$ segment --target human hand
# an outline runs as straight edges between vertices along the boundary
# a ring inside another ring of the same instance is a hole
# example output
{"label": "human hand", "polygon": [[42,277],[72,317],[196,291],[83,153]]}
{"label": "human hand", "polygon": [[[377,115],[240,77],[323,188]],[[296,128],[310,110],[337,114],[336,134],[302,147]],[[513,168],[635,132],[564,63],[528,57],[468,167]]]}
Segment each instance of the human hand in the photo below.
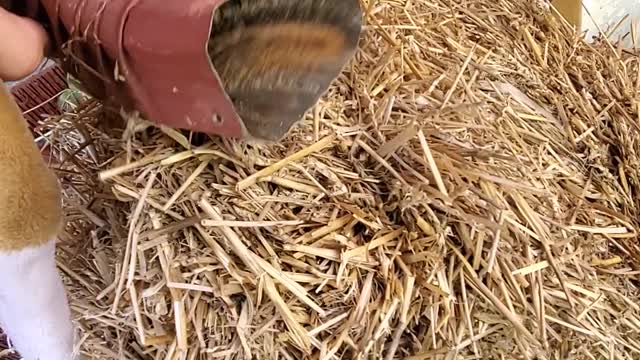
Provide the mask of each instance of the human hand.
{"label": "human hand", "polygon": [[13,81],[21,79],[31,74],[44,59],[45,48],[47,44],[47,36],[43,28],[33,20],[17,16],[0,7],[0,80],[9,81]]}

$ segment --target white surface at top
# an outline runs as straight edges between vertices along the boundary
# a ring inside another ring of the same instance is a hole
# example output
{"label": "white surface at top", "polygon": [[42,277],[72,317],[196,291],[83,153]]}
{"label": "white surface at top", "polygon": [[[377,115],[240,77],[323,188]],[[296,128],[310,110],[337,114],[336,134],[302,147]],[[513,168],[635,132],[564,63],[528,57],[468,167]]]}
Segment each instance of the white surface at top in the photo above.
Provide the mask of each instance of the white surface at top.
{"label": "white surface at top", "polygon": [[632,47],[631,28],[634,25],[636,33],[636,46],[640,46],[640,8],[640,0],[583,0],[582,16],[583,22],[583,31],[587,31],[587,40],[590,40],[592,36],[599,34],[597,24],[603,33],[607,33],[615,27],[620,20],[629,15],[609,36],[609,40],[616,41],[621,37],[624,37],[623,45],[627,47]]}

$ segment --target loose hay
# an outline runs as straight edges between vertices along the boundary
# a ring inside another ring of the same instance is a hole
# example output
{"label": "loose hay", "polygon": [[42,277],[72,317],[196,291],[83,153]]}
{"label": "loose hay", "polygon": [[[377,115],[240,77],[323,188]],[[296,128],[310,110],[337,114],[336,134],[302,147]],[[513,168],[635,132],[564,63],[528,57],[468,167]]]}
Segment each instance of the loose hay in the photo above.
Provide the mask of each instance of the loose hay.
{"label": "loose hay", "polygon": [[640,111],[638,57],[606,41],[590,46],[534,2],[459,0],[414,1],[374,0],[362,3],[367,10],[367,24],[357,57],[303,124],[278,145],[257,146],[211,137],[203,145],[184,148],[189,142],[173,133],[149,130],[125,142],[96,126],[102,110],[93,102],[50,125],[56,164],[64,184],[69,225],[64,233],[60,261],[83,336],[82,351],[98,359],[502,359],[640,359],[640,295],[638,291],[638,263]]}

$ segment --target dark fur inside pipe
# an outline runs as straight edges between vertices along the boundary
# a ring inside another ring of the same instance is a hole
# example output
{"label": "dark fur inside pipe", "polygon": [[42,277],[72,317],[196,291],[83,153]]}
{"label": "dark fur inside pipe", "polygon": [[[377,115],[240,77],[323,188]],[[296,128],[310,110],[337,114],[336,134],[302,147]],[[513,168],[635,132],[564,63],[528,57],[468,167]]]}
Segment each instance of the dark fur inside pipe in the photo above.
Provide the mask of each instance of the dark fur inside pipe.
{"label": "dark fur inside pipe", "polygon": [[[229,0],[221,5],[214,13],[208,49],[209,56],[224,89],[250,137],[259,140],[276,141],[282,138],[323,95],[354,54],[362,28],[362,13],[358,0]],[[112,76],[117,61],[89,40],[78,38],[79,34],[69,34],[57,19],[48,18],[47,14],[37,1],[0,0],[0,4],[17,14],[31,17],[41,22],[49,32],[53,44],[51,56],[58,59],[66,71],[79,78],[88,93],[104,102],[105,108],[119,111],[120,107],[136,111],[136,91],[131,89],[131,85],[114,80]],[[137,85],[145,87],[145,82]]]}
{"label": "dark fur inside pipe", "polygon": [[258,138],[275,141],[283,137],[321,97],[352,56],[357,46],[362,24],[362,14],[358,0],[231,0],[221,6],[214,16],[209,52],[213,63],[221,78],[226,90],[249,131]]}

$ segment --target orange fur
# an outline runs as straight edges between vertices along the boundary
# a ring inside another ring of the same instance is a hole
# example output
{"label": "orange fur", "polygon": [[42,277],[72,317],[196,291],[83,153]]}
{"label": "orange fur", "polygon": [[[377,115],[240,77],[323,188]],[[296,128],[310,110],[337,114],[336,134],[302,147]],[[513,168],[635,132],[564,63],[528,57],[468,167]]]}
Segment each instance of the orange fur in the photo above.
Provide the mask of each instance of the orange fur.
{"label": "orange fur", "polygon": [[32,135],[19,109],[11,97],[6,87],[2,85],[0,92],[0,251],[18,250],[43,244],[56,236],[62,225],[61,191],[55,174],[48,168],[35,143]]}
{"label": "orange fur", "polygon": [[579,30],[581,29],[582,25],[582,4],[581,0],[552,0],[552,4],[558,11],[568,22]]}

